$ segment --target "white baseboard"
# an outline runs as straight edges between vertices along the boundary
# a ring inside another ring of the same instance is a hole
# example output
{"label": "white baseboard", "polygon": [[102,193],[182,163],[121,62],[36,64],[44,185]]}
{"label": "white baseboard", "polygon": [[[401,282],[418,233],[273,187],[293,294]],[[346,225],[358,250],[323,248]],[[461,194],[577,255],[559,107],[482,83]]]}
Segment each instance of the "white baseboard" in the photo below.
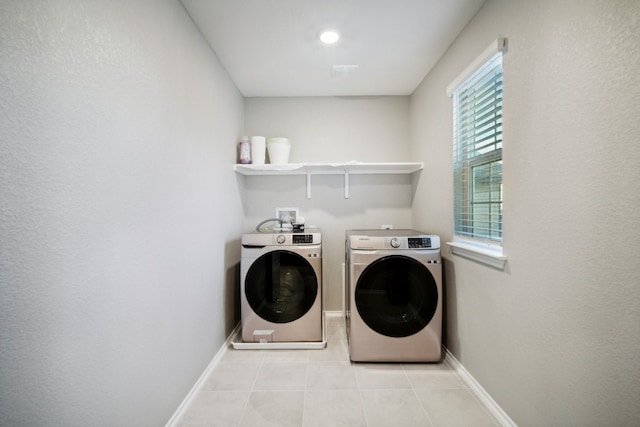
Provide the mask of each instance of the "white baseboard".
{"label": "white baseboard", "polygon": [[484,404],[491,413],[503,427],[518,427],[515,423],[502,409],[476,380],[453,355],[447,348],[444,348],[445,354],[445,362],[449,364],[463,380],[480,401]]}
{"label": "white baseboard", "polygon": [[168,422],[165,427],[176,427],[204,385],[207,379],[231,344],[232,339],[236,335],[242,325],[239,322],[238,324],[231,333],[222,346],[215,355],[207,367],[196,382],[187,395]]}

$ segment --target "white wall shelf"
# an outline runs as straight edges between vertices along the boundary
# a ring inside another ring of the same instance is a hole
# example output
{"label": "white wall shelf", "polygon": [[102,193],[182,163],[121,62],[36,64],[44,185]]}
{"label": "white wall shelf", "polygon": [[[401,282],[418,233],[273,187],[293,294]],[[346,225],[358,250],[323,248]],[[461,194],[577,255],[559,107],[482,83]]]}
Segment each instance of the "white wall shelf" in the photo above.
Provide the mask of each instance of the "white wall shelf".
{"label": "white wall shelf", "polygon": [[262,175],[260,176],[273,175],[283,176],[290,175],[306,175],[307,179],[307,198],[311,198],[311,175],[344,175],[344,197],[349,199],[349,175],[354,174],[411,174],[419,171],[423,169],[423,163],[418,162],[400,163],[370,163],[348,162],[346,163],[300,163],[276,165],[272,164],[257,165],[247,164],[238,164],[234,165],[234,170],[238,173],[249,176]]}

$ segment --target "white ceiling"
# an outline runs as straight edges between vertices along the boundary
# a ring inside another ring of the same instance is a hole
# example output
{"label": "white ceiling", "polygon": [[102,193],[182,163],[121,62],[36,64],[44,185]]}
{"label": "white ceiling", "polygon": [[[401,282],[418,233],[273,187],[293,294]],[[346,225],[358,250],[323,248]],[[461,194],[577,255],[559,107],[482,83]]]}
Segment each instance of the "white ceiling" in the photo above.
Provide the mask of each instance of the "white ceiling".
{"label": "white ceiling", "polygon": [[[180,0],[244,96],[248,97],[271,96],[333,96],[410,95],[416,87],[482,5],[485,0]],[[342,37],[335,45],[325,46],[318,39],[319,32],[328,28],[336,29]],[[358,65],[357,70],[346,77],[331,75],[333,65]]]}

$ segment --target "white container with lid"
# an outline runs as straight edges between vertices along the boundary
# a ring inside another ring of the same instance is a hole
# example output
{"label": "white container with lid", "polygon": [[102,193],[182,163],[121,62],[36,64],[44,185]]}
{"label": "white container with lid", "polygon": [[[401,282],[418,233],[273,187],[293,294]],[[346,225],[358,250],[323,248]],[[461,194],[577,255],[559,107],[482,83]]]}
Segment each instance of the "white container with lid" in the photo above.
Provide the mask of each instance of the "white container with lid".
{"label": "white container with lid", "polygon": [[270,137],[266,139],[267,150],[269,155],[270,163],[273,164],[286,164],[289,162],[289,158],[291,145],[289,138],[277,137]]}

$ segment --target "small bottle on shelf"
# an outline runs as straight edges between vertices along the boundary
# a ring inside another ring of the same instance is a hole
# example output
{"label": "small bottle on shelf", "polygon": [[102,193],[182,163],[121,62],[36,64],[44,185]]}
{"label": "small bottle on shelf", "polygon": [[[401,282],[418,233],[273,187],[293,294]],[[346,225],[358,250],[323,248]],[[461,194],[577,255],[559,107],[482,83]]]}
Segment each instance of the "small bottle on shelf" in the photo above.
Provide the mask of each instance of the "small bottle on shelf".
{"label": "small bottle on shelf", "polygon": [[238,144],[238,158],[240,164],[251,164],[251,148],[249,138],[244,135],[240,140]]}

